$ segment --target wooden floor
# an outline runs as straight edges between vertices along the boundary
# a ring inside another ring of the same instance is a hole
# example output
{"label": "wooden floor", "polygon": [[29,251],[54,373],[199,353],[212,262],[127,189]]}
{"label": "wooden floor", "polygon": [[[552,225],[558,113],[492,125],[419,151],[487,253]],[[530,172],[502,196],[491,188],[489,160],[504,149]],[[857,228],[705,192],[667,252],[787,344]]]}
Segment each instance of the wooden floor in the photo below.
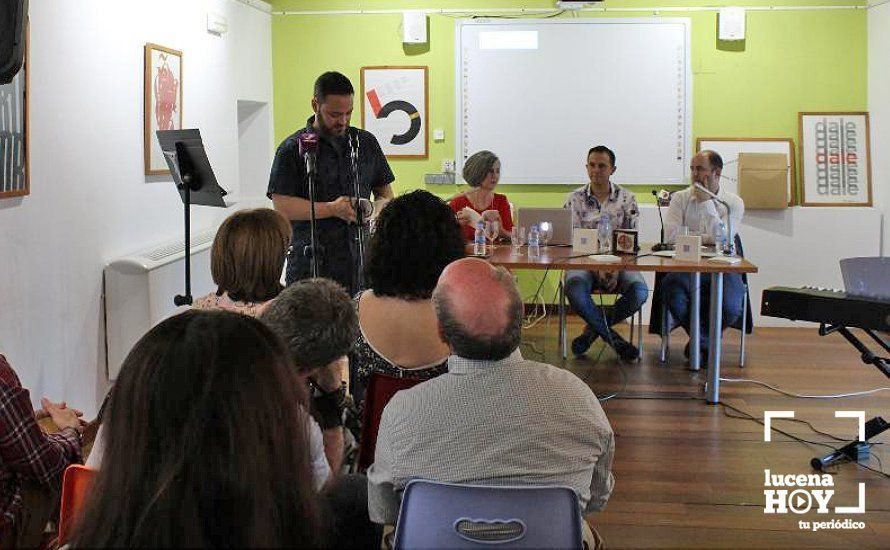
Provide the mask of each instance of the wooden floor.
{"label": "wooden floor", "polygon": [[[762,424],[728,415],[743,416],[723,405],[709,406],[702,399],[707,370],[696,373],[687,370],[683,356],[686,335],[675,330],[667,364],[658,363],[658,337],[645,336],[642,361],[638,364],[624,364],[598,341],[584,358],[561,361],[558,356],[555,320],[524,331],[523,356],[568,368],[586,381],[600,398],[619,392],[617,397],[602,403],[616,434],[615,489],[605,510],[591,518],[609,548],[666,547],[732,547],[736,548],[797,547],[890,547],[890,479],[848,463],[832,470],[835,493],[828,514],[764,514],[764,469],[776,474],[811,474],[810,459],[830,452],[827,447],[799,443],[773,431],[772,442],[764,442]],[[857,351],[838,335],[820,337],[814,328],[759,328],[748,338],[746,368],[738,368],[739,331],[725,332],[722,377],[757,379],[798,394],[837,394],[890,386],[890,381],[875,368],[861,363]],[[783,396],[765,388],[723,382],[720,400],[762,420],[764,410],[794,410],[798,419],[807,420],[816,428],[847,440],[856,439],[856,420],[834,418],[834,410],[865,410],[866,420],[879,415],[890,421],[890,391],[863,397],[840,399],[801,399]],[[776,419],[774,426],[806,440],[843,445],[798,423]],[[821,522],[848,519],[865,524],[864,529],[814,531],[800,528],[799,521]],[[865,484],[865,514],[835,515],[834,506],[857,506],[859,482]],[[885,445],[876,445],[872,453],[884,461],[883,470],[890,473],[890,454]],[[570,338],[580,332],[581,325],[574,318],[569,325]],[[890,429],[874,441],[890,444]],[[866,465],[879,469],[882,465],[873,457]]]}

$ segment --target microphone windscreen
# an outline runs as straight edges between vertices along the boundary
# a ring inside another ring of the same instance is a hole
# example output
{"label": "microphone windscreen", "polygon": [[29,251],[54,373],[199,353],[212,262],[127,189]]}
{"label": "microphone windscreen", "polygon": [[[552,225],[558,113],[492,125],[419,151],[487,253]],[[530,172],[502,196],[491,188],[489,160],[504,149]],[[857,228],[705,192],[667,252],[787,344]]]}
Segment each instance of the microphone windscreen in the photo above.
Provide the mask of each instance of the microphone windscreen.
{"label": "microphone windscreen", "polygon": [[318,134],[314,132],[307,132],[302,134],[298,137],[299,153],[301,157],[305,157],[308,154],[315,154],[318,149]]}

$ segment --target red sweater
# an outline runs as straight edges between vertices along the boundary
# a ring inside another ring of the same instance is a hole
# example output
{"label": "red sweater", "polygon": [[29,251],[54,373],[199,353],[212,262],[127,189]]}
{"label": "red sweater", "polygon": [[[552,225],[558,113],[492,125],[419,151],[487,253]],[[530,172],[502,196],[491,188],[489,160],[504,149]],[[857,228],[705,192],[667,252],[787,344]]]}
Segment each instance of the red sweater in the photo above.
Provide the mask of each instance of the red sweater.
{"label": "red sweater", "polygon": [[[507,231],[511,231],[513,227],[513,223],[510,209],[510,205],[505,195],[495,193],[491,205],[482,210],[476,209],[471,203],[464,193],[452,200],[449,205],[455,213],[461,211],[464,207],[468,207],[480,214],[486,210],[497,210],[500,214],[502,230]],[[475,235],[475,227],[468,225],[462,225],[462,230],[466,241],[472,242]]]}

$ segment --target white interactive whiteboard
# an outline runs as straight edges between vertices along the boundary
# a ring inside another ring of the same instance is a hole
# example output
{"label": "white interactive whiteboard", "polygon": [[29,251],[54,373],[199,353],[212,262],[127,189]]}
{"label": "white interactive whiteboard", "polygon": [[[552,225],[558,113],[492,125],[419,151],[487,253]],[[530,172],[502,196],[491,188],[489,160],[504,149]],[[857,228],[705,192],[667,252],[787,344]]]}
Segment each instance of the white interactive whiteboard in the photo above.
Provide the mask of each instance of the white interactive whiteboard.
{"label": "white interactive whiteboard", "polygon": [[682,184],[687,177],[691,130],[691,89],[689,20],[685,18],[646,18],[642,19],[527,20],[486,19],[457,21],[456,34],[457,159],[460,164],[474,152],[485,149],[495,152],[502,161],[501,183],[586,183],[585,158],[588,148],[602,143],[615,151],[617,171],[612,180],[618,183]]}

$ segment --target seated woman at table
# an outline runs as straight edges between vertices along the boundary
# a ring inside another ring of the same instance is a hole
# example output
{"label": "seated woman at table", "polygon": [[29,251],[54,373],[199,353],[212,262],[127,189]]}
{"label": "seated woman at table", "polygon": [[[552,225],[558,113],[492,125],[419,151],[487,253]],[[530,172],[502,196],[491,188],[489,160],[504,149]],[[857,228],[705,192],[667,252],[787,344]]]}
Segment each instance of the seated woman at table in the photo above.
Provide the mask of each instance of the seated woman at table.
{"label": "seated woman at table", "polygon": [[465,246],[455,216],[446,203],[429,192],[417,190],[394,199],[380,213],[369,247],[369,256],[365,271],[368,289],[355,296],[360,332],[356,347],[350,358],[352,392],[358,404],[364,401],[364,392],[371,375],[376,372],[391,376],[428,379],[446,372],[449,347],[440,340],[435,312],[430,299],[442,270],[451,262],[464,256]]}
{"label": "seated woman at table", "polygon": [[193,308],[204,310],[226,310],[256,317],[266,304],[282,290],[281,279],[286,255],[290,245],[291,229],[288,221],[276,211],[266,208],[237,211],[220,224],[211,251],[211,272],[214,283],[218,286],[216,291],[195,300]]}
{"label": "seated woman at table", "polygon": [[489,151],[480,151],[469,157],[464,165],[462,174],[464,179],[471,189],[451,199],[449,205],[456,214],[466,241],[472,242],[475,234],[475,224],[479,218],[474,213],[486,220],[492,219],[500,222],[499,237],[508,238],[512,232],[513,224],[509,201],[505,195],[494,192],[500,177],[501,164],[497,156]]}

